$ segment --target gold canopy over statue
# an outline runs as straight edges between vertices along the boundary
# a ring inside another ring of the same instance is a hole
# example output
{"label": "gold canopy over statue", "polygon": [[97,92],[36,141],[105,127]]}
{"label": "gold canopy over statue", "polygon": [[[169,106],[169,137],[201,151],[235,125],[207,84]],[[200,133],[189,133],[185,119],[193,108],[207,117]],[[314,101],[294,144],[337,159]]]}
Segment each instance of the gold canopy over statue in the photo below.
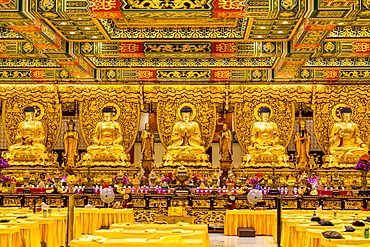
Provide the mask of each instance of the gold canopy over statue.
{"label": "gold canopy over statue", "polygon": [[268,166],[266,165],[273,162],[275,162],[277,167],[290,167],[288,162],[288,158],[285,147],[281,145],[279,133],[277,124],[271,121],[270,122],[271,110],[268,106],[263,106],[258,109],[259,117],[260,121],[253,123],[251,130],[250,143],[248,147],[248,153],[243,156],[243,162],[240,167]]}
{"label": "gold canopy over statue", "polygon": [[163,166],[179,166],[183,165],[200,166],[210,166],[209,159],[208,155],[205,152],[204,142],[202,136],[199,124],[193,120],[195,115],[194,111],[190,106],[186,105],[180,109],[180,114],[181,120],[175,123],[173,127],[172,134],[166,152],[163,156]]}
{"label": "gold canopy over statue", "polygon": [[[353,163],[360,159],[361,156],[368,153],[368,146],[361,140],[358,125],[355,123],[351,122],[352,109],[349,107],[342,107],[340,110],[340,120],[332,126],[329,132],[329,154],[324,157],[324,168],[337,167],[344,168],[344,163],[348,162],[352,168],[353,167]],[[341,166],[339,163],[343,163]]]}
{"label": "gold canopy over statue", "polygon": [[94,144],[87,147],[87,153],[84,160],[92,162],[100,162],[91,165],[128,166],[131,164],[128,161],[129,155],[125,153],[122,144],[123,141],[122,128],[120,123],[112,120],[113,112],[113,107],[105,107],[102,111],[103,117],[103,121],[97,123],[93,135],[93,142]]}

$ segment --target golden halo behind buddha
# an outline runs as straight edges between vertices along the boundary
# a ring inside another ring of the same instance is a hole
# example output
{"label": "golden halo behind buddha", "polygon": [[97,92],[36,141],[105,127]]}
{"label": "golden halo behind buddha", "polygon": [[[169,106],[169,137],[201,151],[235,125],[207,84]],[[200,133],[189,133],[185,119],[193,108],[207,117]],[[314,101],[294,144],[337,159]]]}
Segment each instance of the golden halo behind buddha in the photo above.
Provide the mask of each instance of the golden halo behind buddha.
{"label": "golden halo behind buddha", "polygon": [[192,113],[190,119],[190,120],[194,120],[195,117],[197,112],[195,105],[194,105],[191,103],[184,103],[182,104],[178,107],[177,114],[178,119],[182,119],[181,113],[181,109],[186,106],[192,109]]}
{"label": "golden halo behind buddha", "polygon": [[351,108],[354,113],[354,109],[349,106],[346,104],[341,103],[336,105],[332,108],[332,116],[334,120],[338,122],[341,121],[341,114],[340,112],[342,108],[347,107]]}
{"label": "golden halo behind buddha", "polygon": [[255,119],[258,121],[260,121],[261,120],[259,112],[260,108],[265,107],[269,108],[271,110],[270,117],[271,118],[273,116],[274,112],[273,108],[268,104],[266,103],[261,103],[259,104],[255,107],[253,112],[254,114]]}

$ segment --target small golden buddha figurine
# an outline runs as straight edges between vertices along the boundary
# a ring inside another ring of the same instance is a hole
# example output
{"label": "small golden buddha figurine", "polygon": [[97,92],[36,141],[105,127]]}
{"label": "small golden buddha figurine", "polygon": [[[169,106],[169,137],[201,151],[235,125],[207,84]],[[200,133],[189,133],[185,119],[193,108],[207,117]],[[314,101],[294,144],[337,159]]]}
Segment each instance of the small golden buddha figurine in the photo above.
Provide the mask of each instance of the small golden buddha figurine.
{"label": "small golden buddha figurine", "polygon": [[195,121],[191,121],[192,109],[186,106],[181,109],[181,114],[182,120],[174,124],[172,135],[167,150],[168,153],[178,153],[182,152],[186,150],[197,153],[205,153],[204,142],[201,135],[199,124]]}
{"label": "small golden buddha figurine", "polygon": [[306,123],[304,120],[300,120],[299,123],[299,130],[295,135],[294,139],[296,151],[296,156],[298,168],[301,170],[307,170],[308,168],[309,157],[311,137],[310,136],[306,129]]}
{"label": "small golden buddha figurine", "polygon": [[179,122],[175,123],[173,129],[171,137],[166,153],[163,156],[163,166],[180,166],[184,165],[191,166],[208,166],[212,165],[208,162],[209,158],[205,151],[204,142],[202,138],[200,127],[198,123],[192,120],[193,110],[188,106],[184,106],[180,111],[181,119]]}
{"label": "small golden buddha figurine", "polygon": [[96,154],[102,152],[117,153],[121,153],[125,150],[122,145],[123,138],[121,124],[112,120],[113,110],[111,107],[105,107],[102,111],[103,117],[103,121],[99,122],[96,127],[94,132],[93,139],[94,144],[88,147],[87,148],[88,153]]}
{"label": "small golden buddha figurine", "polygon": [[248,152],[251,154],[285,154],[286,152],[285,148],[280,145],[280,140],[276,123],[270,121],[270,116],[271,110],[267,107],[260,107],[259,112],[261,118],[261,122],[257,122],[253,124],[251,132],[251,144],[248,148]]}
{"label": "small golden buddha figurine", "polygon": [[146,129],[142,130],[140,139],[141,141],[141,152],[143,156],[143,160],[153,160],[154,148],[154,135],[152,131],[150,130],[149,123],[147,123],[145,124],[145,128]]}
{"label": "small golden buddha figurine", "polygon": [[233,139],[232,134],[227,125],[228,124],[223,124],[223,129],[221,133],[219,144],[219,152],[221,155],[221,160],[226,161],[231,161],[232,159],[233,150],[232,149],[232,143]]}
{"label": "small golden buddha figurine", "polygon": [[25,121],[23,121],[19,124],[15,140],[15,144],[9,147],[9,152],[12,153],[28,152],[37,153],[45,153],[46,151],[45,143],[46,139],[46,132],[45,127],[43,123],[34,119],[35,111],[34,107],[27,106],[29,107],[24,108],[25,117]]}
{"label": "small golden buddha figurine", "polygon": [[78,154],[78,147],[79,135],[78,133],[75,129],[74,131],[75,123],[73,120],[67,121],[68,129],[64,134],[63,141],[64,145],[65,155],[66,165],[69,166],[74,166],[76,161],[76,157]]}
{"label": "small golden buddha figurine", "polygon": [[329,146],[330,144],[329,153],[331,155],[341,155],[339,156],[348,155],[356,155],[360,156],[368,153],[368,146],[359,138],[360,134],[358,126],[356,123],[351,122],[351,116],[352,112],[351,108],[347,107],[343,107],[340,112],[341,114],[341,121],[334,124],[330,130],[329,135]]}

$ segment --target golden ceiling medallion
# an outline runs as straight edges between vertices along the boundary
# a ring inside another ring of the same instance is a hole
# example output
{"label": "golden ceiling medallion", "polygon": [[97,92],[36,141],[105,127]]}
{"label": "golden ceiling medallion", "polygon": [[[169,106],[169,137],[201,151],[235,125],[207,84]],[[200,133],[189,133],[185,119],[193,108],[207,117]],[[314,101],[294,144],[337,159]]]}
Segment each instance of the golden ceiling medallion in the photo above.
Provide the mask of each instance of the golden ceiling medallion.
{"label": "golden ceiling medallion", "polygon": [[261,119],[260,116],[259,111],[262,107],[266,107],[270,109],[271,110],[270,117],[270,118],[273,117],[274,111],[273,109],[269,104],[265,103],[261,103],[259,104],[255,107],[253,112],[254,114],[255,119],[258,121],[262,120]]}
{"label": "golden ceiling medallion", "polygon": [[68,78],[69,74],[68,71],[64,70],[61,70],[59,73],[60,78],[64,79]]}
{"label": "golden ceiling medallion", "polygon": [[34,49],[33,45],[29,43],[25,43],[22,48],[25,53],[32,53]]}
{"label": "golden ceiling medallion", "polygon": [[333,119],[337,122],[341,121],[341,116],[340,112],[342,108],[347,107],[351,108],[353,112],[355,110],[353,109],[346,104],[341,103],[336,105],[332,108],[332,115]]}
{"label": "golden ceiling medallion", "polygon": [[93,45],[91,43],[87,42],[86,42],[82,44],[81,47],[81,51],[85,53],[90,53],[93,49]]}
{"label": "golden ceiling medallion", "polygon": [[295,0],[281,0],[281,6],[285,9],[289,11],[294,9],[297,5],[297,1]]}
{"label": "golden ceiling medallion", "polygon": [[263,50],[267,53],[271,53],[275,50],[275,46],[272,42],[268,42],[263,45]]}
{"label": "golden ceiling medallion", "polygon": [[40,9],[41,9],[45,11],[51,11],[55,6],[55,2],[52,0],[41,0],[39,3],[39,5]]}
{"label": "golden ceiling medallion", "polygon": [[335,50],[335,46],[333,42],[326,42],[324,46],[324,50],[328,53],[331,53]]}
{"label": "golden ceiling medallion", "polygon": [[310,72],[306,69],[305,69],[301,71],[301,78],[305,78],[303,79],[309,78],[310,74]]}

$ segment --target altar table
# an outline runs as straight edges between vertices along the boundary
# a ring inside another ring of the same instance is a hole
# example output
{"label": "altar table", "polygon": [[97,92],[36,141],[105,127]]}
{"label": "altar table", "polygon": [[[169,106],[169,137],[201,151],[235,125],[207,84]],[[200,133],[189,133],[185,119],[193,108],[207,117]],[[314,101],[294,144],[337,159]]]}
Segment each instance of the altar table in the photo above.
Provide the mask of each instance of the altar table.
{"label": "altar table", "polygon": [[85,234],[91,234],[95,231],[99,229],[103,226],[109,226],[115,223],[133,223],[134,219],[133,210],[131,209],[113,209],[107,208],[103,209],[93,209],[75,208],[75,212],[79,213],[80,217],[81,225],[81,232]]}
{"label": "altar table", "polygon": [[245,210],[226,210],[226,217],[224,227],[224,234],[230,236],[236,236],[237,234],[238,227],[254,227],[257,235],[273,235],[276,230],[276,214],[277,214],[276,210],[261,211]]}
{"label": "altar table", "polygon": [[20,231],[20,227],[18,226],[5,226],[0,224],[0,241],[1,247],[21,247]]}

